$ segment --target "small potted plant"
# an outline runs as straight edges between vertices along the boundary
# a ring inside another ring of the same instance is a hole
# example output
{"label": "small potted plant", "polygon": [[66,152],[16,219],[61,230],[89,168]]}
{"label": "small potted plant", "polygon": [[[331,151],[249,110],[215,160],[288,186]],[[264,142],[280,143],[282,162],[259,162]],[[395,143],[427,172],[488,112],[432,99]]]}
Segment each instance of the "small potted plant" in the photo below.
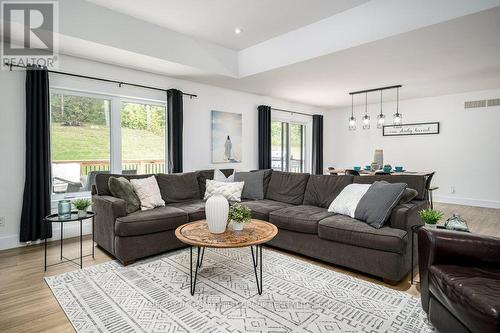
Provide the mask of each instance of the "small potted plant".
{"label": "small potted plant", "polygon": [[88,199],[77,199],[72,202],[75,207],[78,211],[78,217],[85,217],[87,214],[86,209],[91,206],[91,201]]}
{"label": "small potted plant", "polygon": [[245,223],[250,221],[251,219],[251,210],[247,207],[243,205],[236,203],[229,208],[228,220],[232,222],[233,230],[239,231],[244,229],[243,228]]}
{"label": "small potted plant", "polygon": [[429,228],[436,228],[437,222],[443,217],[443,213],[439,211],[434,210],[430,208],[427,208],[427,209],[420,211],[419,214],[421,218]]}

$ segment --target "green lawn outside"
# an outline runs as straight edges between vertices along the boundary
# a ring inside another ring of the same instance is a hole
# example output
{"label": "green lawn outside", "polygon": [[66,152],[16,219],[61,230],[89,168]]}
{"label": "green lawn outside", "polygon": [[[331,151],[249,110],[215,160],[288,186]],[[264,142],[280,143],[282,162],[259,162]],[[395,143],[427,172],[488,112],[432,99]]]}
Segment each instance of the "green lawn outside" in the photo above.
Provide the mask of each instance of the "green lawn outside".
{"label": "green lawn outside", "polygon": [[[94,126],[86,123],[79,127],[63,126],[59,123],[52,123],[52,158],[54,161],[75,160],[94,160],[109,159],[110,153],[110,129],[102,126]],[[141,130],[122,128],[122,159],[126,160],[131,159],[165,159],[165,154],[164,137],[145,130]]]}

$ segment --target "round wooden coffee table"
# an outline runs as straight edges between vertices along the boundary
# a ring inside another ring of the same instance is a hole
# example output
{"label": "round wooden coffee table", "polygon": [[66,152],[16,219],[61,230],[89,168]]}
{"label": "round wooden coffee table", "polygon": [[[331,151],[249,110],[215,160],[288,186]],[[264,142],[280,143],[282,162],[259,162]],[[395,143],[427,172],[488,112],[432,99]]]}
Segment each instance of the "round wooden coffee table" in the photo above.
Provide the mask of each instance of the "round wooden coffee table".
{"label": "round wooden coffee table", "polygon": [[[250,222],[246,223],[243,230],[239,231],[234,231],[229,226],[223,234],[214,234],[209,232],[206,219],[181,225],[176,229],[175,234],[178,239],[184,243],[190,245],[190,294],[194,295],[198,271],[202,264],[205,248],[227,248],[250,247],[255,276],[259,295],[262,294],[262,244],[267,242],[274,238],[277,234],[278,230],[276,226],[270,223],[260,220],[252,219]],[[193,247],[197,247],[197,254],[195,270],[193,279]],[[257,268],[259,266],[259,275]]]}

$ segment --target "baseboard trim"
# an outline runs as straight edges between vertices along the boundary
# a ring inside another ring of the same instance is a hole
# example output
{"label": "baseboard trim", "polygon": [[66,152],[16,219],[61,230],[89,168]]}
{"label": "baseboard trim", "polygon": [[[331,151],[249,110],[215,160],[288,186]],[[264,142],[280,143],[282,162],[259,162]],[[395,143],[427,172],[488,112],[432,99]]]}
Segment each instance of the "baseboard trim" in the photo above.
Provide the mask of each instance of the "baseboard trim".
{"label": "baseboard trim", "polygon": [[435,195],[433,199],[435,202],[461,205],[488,208],[493,208],[500,209],[500,201],[482,200],[466,198],[454,197]]}
{"label": "baseboard trim", "polygon": [[[19,242],[19,234],[9,235],[0,237],[0,250],[5,250],[13,248],[21,247],[39,244],[44,241],[26,242]],[[69,223],[64,226],[63,233],[63,239],[76,237],[80,235],[80,230],[79,223]],[[53,223],[53,237],[47,241],[55,241],[60,239],[60,223]],[[85,235],[91,234],[92,230],[91,226],[91,222],[84,222],[82,230],[82,234]]]}

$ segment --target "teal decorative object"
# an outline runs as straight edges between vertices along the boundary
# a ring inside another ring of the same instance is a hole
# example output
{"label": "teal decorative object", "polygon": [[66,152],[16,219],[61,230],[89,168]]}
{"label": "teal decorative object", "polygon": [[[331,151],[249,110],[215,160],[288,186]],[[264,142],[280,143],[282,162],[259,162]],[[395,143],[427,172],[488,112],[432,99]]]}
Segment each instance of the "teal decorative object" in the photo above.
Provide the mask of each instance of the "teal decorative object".
{"label": "teal decorative object", "polygon": [[71,216],[71,201],[69,200],[60,200],[58,203],[58,214],[59,218],[70,218]]}

